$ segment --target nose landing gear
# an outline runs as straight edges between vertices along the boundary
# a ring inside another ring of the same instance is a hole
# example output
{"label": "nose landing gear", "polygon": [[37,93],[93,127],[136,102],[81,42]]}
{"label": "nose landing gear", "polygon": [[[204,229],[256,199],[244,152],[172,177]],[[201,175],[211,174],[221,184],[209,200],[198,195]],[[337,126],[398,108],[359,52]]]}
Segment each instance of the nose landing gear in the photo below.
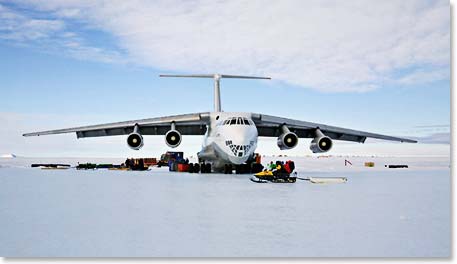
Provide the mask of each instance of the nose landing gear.
{"label": "nose landing gear", "polygon": [[246,174],[257,173],[263,170],[263,166],[260,164],[256,163],[252,163],[250,164],[242,164],[236,165],[226,164],[224,167],[224,174],[232,174],[234,169],[236,174]]}
{"label": "nose landing gear", "polygon": [[226,164],[224,167],[224,174],[232,174],[233,172],[233,168],[231,164]]}

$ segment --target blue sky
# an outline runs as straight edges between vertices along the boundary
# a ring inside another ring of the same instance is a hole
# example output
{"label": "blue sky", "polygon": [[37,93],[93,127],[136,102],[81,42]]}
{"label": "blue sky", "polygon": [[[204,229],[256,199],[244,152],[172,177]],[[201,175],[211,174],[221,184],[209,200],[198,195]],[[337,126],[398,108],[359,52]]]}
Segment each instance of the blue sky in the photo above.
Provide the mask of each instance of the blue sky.
{"label": "blue sky", "polygon": [[[9,120],[10,127],[0,132],[10,135],[12,130],[21,135],[24,129],[38,130],[150,117],[212,110],[212,81],[204,79],[161,79],[157,75],[170,72],[248,74],[272,76],[272,81],[222,80],[222,108],[226,111],[257,112],[393,135],[412,137],[426,137],[433,143],[433,136],[449,132],[450,116],[450,89],[449,4],[444,1],[366,2],[360,3],[285,1],[255,17],[258,1],[246,5],[240,11],[237,0],[225,4],[203,1],[192,4],[179,2],[176,8],[165,8],[162,2],[129,4],[123,2],[106,4],[102,1],[95,4],[85,1],[16,2],[0,1],[0,70],[2,74],[0,81],[0,112],[3,120]],[[0,146],[0,152],[34,155],[43,151],[41,146],[33,146],[33,139],[22,140],[15,137]],[[70,155],[83,155],[87,149],[78,149],[66,152]],[[209,10],[225,10],[215,17]],[[89,151],[91,155],[101,155],[106,152]],[[152,137],[150,141],[162,143],[162,139]],[[31,117],[41,122],[27,122]],[[277,18],[277,23],[264,24]],[[378,151],[368,147],[366,152]],[[403,14],[404,19],[398,19],[398,14]],[[105,146],[94,141],[95,146]],[[331,26],[337,20],[339,26]]]}

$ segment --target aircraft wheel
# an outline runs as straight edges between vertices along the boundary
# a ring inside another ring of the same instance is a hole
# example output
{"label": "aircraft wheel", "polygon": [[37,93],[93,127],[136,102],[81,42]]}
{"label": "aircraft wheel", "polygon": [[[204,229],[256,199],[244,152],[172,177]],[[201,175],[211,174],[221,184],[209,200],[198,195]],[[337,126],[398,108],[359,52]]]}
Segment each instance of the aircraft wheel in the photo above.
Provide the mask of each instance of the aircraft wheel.
{"label": "aircraft wheel", "polygon": [[235,165],[235,170],[236,174],[242,174],[242,168],[243,170],[242,166],[244,165],[240,164],[242,165]]}
{"label": "aircraft wheel", "polygon": [[246,164],[241,164],[240,167],[240,174],[246,174],[247,166]]}
{"label": "aircraft wheel", "polygon": [[232,173],[231,170],[231,166],[229,164],[225,164],[224,171],[225,174],[231,174]]}
{"label": "aircraft wheel", "polygon": [[197,163],[195,163],[193,169],[194,173],[199,173],[200,171],[200,165]]}

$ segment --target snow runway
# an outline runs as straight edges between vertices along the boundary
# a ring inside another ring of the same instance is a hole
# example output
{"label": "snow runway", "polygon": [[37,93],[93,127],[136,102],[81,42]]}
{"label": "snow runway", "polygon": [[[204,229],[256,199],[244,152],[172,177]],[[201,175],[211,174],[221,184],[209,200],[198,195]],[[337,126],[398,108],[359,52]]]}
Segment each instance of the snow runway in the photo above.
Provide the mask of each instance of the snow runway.
{"label": "snow runway", "polygon": [[[47,160],[16,159],[0,159],[0,256],[12,257],[238,257],[446,257],[450,255],[451,237],[451,190],[449,158],[350,158],[354,166],[344,168],[344,158],[294,158],[300,177],[348,177],[348,183],[321,185],[300,181],[294,184],[258,184],[250,182],[248,175],[170,173],[164,168],[141,172],[99,170],[91,171],[61,170],[42,170],[29,167],[31,163]],[[409,164],[410,169],[386,169],[383,164]],[[375,168],[363,168],[363,161],[375,161]],[[84,159],[66,160],[72,164]]]}

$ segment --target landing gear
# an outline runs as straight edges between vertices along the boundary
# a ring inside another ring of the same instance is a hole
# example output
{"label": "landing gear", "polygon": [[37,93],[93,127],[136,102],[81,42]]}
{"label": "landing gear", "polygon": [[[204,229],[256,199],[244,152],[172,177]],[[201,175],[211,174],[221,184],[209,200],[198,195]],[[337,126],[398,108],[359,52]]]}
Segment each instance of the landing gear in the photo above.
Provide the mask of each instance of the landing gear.
{"label": "landing gear", "polygon": [[189,166],[189,173],[210,173],[212,172],[212,168],[210,163],[200,163],[202,164],[196,163],[190,163]]}
{"label": "landing gear", "polygon": [[200,167],[201,167],[201,173],[211,173],[211,164],[209,163],[202,163]]}
{"label": "landing gear", "polygon": [[253,163],[251,164],[242,164],[236,165],[226,164],[224,167],[224,174],[232,174],[234,168],[236,174],[248,174],[261,172],[263,170],[263,166],[261,164]]}
{"label": "landing gear", "polygon": [[193,172],[195,173],[199,173],[200,171],[200,164],[196,163],[193,165]]}
{"label": "landing gear", "polygon": [[249,165],[247,164],[241,164],[239,165],[235,165],[235,168],[236,174],[247,174],[251,173],[251,170]]}
{"label": "landing gear", "polygon": [[224,174],[231,174],[233,173],[233,169],[231,164],[226,164],[224,167]]}
{"label": "landing gear", "polygon": [[258,173],[262,171],[263,171],[264,166],[262,164],[258,163],[252,163],[251,168],[251,173]]}

